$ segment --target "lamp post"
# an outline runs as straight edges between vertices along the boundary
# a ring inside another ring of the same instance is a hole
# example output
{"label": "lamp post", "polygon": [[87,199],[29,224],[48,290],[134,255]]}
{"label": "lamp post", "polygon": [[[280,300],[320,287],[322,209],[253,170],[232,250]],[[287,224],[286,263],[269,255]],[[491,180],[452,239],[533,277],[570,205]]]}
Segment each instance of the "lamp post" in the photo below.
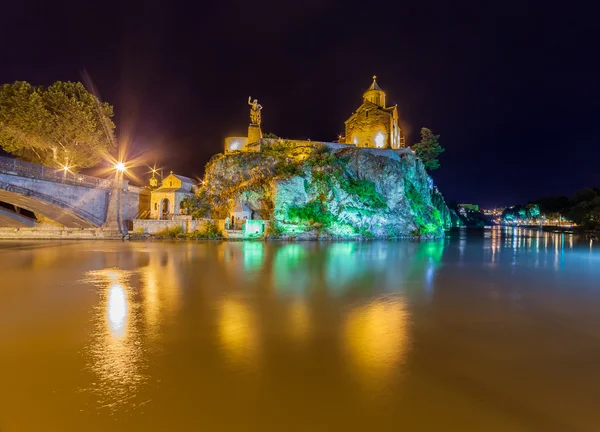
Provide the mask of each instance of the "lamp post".
{"label": "lamp post", "polygon": [[119,161],[114,164],[115,172],[115,178],[113,190],[113,194],[115,191],[117,194],[115,198],[116,200],[116,220],[119,233],[123,236],[127,233],[123,233],[122,218],[121,205],[121,201],[123,182],[123,174],[126,170],[126,167],[123,161]]}

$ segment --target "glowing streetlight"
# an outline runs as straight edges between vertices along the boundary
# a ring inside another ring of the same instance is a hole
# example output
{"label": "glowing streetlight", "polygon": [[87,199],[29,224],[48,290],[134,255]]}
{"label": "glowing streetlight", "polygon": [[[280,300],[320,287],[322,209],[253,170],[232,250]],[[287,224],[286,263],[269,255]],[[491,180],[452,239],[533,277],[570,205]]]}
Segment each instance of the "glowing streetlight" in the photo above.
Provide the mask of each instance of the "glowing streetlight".
{"label": "glowing streetlight", "polygon": [[122,173],[126,171],[126,168],[124,163],[122,162],[118,162],[114,164],[115,169],[120,172]]}

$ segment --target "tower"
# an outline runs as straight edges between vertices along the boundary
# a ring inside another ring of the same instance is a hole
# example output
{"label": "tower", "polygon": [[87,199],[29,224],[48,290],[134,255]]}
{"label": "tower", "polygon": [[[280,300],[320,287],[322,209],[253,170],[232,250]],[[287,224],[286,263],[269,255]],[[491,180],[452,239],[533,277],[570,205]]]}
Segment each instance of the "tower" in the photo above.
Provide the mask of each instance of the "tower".
{"label": "tower", "polygon": [[155,176],[155,172],[153,170],[152,175],[152,176],[149,180],[149,182],[150,188],[154,189],[158,187],[158,180]]}
{"label": "tower", "polygon": [[371,85],[367,91],[363,95],[363,101],[368,101],[380,107],[385,108],[386,106],[386,94],[379,86],[376,81],[377,76],[373,75],[373,81]]}

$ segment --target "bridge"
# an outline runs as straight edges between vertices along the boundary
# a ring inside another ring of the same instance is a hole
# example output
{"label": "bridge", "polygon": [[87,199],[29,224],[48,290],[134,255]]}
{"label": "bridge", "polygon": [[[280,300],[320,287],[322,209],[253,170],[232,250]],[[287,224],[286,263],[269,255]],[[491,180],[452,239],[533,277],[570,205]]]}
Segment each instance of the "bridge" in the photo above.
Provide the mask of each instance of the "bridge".
{"label": "bridge", "polygon": [[29,227],[36,225],[35,215],[47,218],[65,227],[74,228],[94,228],[105,227],[120,220],[133,219],[139,211],[141,189],[129,185],[127,180],[103,179],[63,170],[59,170],[10,158],[0,157],[0,203],[0,226]]}

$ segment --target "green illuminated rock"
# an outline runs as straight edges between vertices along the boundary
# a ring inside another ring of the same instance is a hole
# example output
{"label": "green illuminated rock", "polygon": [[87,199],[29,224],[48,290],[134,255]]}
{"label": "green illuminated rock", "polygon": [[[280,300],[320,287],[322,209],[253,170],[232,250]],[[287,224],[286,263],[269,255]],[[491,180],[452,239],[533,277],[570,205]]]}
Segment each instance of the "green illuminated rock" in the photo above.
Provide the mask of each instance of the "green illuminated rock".
{"label": "green illuminated rock", "polygon": [[420,237],[427,238],[439,238],[450,225],[450,213],[443,199],[420,161],[410,152],[400,154],[391,150],[377,150],[350,148],[332,149],[317,143],[300,147],[286,141],[263,144],[261,152],[253,153],[237,152],[217,155],[207,164],[204,185],[199,194],[200,199],[208,201],[212,207],[212,217],[223,218],[228,215],[234,202],[243,200],[253,211],[253,219],[271,219],[268,235],[275,237],[305,239]]}

